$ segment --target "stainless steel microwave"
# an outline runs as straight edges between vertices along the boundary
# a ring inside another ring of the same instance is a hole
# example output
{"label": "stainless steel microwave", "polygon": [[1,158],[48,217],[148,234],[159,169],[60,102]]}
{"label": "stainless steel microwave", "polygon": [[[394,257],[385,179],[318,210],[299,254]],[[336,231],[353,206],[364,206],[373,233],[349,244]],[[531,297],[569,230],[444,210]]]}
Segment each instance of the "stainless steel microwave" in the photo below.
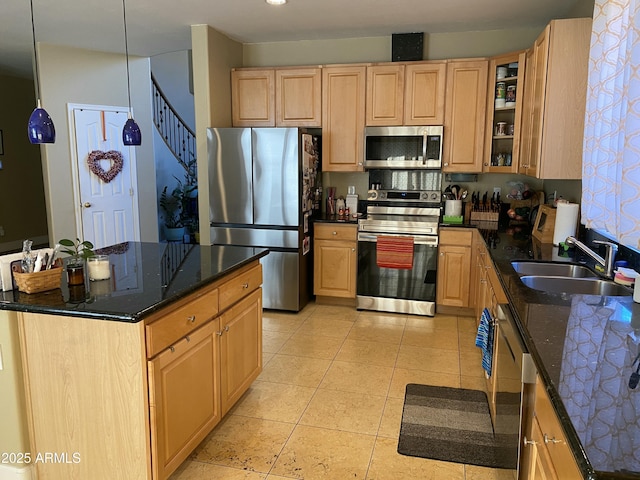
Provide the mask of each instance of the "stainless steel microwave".
{"label": "stainless steel microwave", "polygon": [[388,127],[365,127],[365,155],[364,168],[421,169],[440,169],[442,161],[443,135],[443,126],[392,126]]}

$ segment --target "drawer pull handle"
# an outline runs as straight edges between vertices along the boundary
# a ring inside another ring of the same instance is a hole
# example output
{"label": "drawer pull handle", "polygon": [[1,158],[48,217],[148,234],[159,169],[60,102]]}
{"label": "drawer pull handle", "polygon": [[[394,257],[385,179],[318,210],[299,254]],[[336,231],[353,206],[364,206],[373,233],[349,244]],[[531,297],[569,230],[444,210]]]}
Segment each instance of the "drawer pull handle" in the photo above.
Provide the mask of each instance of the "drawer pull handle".
{"label": "drawer pull handle", "polygon": [[544,440],[545,444],[550,444],[548,443],[554,444],[561,443],[561,440],[559,440],[554,437],[550,437],[546,434],[544,434]]}
{"label": "drawer pull handle", "polygon": [[222,331],[218,331],[215,333],[219,336],[221,336],[223,332]]}
{"label": "drawer pull handle", "polygon": [[523,441],[524,445],[526,446],[533,445],[537,445],[537,442],[533,440],[528,440],[526,436],[524,436]]}
{"label": "drawer pull handle", "polygon": [[186,336],[185,338],[187,342],[190,342],[190,336]]}
{"label": "drawer pull handle", "polygon": [[337,231],[333,231],[332,234],[333,235],[337,235]]}
{"label": "drawer pull handle", "polygon": [[194,315],[190,316],[189,316],[187,320],[191,323],[194,323],[196,319],[196,316]]}
{"label": "drawer pull handle", "polygon": [[245,283],[242,285],[243,289],[248,289],[249,287],[248,281],[247,283]]}
{"label": "drawer pull handle", "polygon": [[170,346],[170,350],[173,354],[175,352],[175,348],[172,344],[172,346]]}
{"label": "drawer pull handle", "polygon": [[229,326],[227,326],[229,325],[225,326],[224,331],[227,332],[229,331]]}

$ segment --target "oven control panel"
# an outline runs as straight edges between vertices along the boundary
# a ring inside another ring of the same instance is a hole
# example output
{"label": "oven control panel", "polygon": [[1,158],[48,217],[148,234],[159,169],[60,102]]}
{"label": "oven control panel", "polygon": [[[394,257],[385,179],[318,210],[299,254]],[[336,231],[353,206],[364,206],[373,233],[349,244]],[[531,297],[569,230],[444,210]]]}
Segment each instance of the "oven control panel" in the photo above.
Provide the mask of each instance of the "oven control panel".
{"label": "oven control panel", "polygon": [[431,203],[436,202],[440,202],[441,196],[441,192],[437,191],[430,191],[412,190],[408,191],[394,190],[383,190],[376,189],[368,191],[367,201],[377,201],[384,200],[382,201],[407,202],[427,202]]}

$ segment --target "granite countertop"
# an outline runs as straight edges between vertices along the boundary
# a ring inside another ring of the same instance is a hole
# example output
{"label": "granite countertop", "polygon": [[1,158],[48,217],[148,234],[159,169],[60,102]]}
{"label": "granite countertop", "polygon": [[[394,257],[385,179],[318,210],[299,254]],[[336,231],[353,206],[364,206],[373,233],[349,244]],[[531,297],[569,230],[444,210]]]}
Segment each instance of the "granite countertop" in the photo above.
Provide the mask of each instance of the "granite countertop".
{"label": "granite countertop", "polygon": [[501,282],[510,301],[510,309],[518,324],[518,328],[543,380],[585,478],[601,479],[616,478],[640,478],[640,388],[629,389],[629,381],[638,366],[636,359],[640,351],[640,304],[634,303],[631,296],[575,295],[537,291],[524,286],[510,263],[514,260],[535,260],[585,263],[592,269],[594,265],[578,252],[578,257],[558,255],[558,247],[533,241],[526,230],[507,233],[505,227],[493,228],[479,228],[486,242]]}
{"label": "granite countertop", "polygon": [[26,294],[17,290],[0,292],[0,309],[57,315],[76,316],[106,320],[137,322],[153,312],[165,307],[198,289],[251,262],[269,253],[267,249],[247,247],[223,246],[204,246],[191,244],[128,242],[99,250],[108,254],[112,270],[112,279],[92,282],[86,280],[84,285],[68,286],[63,272],[60,288],[36,294]]}

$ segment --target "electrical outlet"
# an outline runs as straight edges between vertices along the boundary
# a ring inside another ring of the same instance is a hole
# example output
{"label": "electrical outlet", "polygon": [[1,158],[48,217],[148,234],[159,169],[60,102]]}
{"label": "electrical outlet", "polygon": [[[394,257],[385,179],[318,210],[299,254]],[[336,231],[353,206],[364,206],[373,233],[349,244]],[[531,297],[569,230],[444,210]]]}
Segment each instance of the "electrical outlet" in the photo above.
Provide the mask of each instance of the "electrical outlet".
{"label": "electrical outlet", "polygon": [[501,193],[501,187],[495,187],[494,186],[493,191],[495,194],[500,195]]}

